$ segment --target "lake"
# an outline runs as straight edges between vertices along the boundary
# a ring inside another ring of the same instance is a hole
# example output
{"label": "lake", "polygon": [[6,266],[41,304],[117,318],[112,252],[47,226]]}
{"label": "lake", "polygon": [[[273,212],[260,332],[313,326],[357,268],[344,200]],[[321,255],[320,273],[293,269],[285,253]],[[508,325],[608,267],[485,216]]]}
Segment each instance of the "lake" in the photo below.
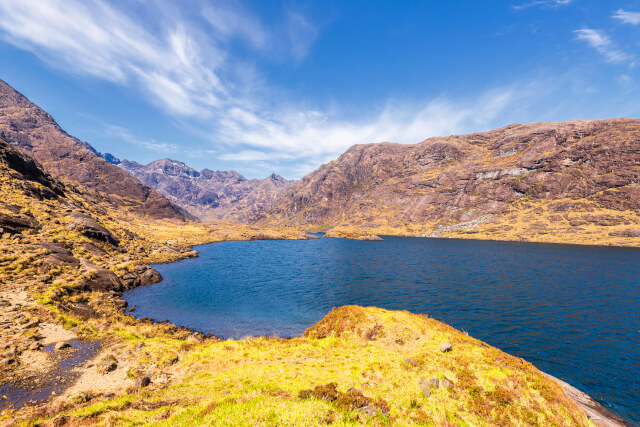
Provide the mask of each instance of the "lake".
{"label": "lake", "polygon": [[426,313],[506,352],[526,359],[538,367],[587,393],[618,415],[640,424],[640,250],[627,248],[419,238],[387,237],[381,242],[360,241],[324,238],[310,241],[275,241],[221,242],[197,247],[200,257],[154,267],[165,277],[161,283],[128,291],[124,296],[129,304],[137,307],[133,314],[171,322],[224,338],[238,338],[261,335],[296,336],[321,319],[332,307],[353,304]]}

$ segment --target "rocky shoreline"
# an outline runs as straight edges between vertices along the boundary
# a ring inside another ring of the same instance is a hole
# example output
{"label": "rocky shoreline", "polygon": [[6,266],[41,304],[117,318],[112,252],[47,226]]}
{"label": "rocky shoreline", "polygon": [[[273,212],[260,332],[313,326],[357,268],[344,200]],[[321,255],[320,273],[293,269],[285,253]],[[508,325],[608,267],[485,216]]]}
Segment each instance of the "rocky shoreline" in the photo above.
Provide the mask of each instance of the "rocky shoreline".
{"label": "rocky shoreline", "polygon": [[[76,403],[82,403],[102,396],[109,398],[128,389],[145,387],[152,383],[165,386],[175,380],[179,375],[172,380],[166,373],[156,374],[152,372],[133,380],[127,373],[135,364],[135,356],[130,353],[128,358],[121,355],[113,359],[114,366],[100,370],[100,363],[104,363],[105,355],[116,354],[118,346],[89,339],[83,339],[74,333],[54,323],[39,322],[35,325],[28,325],[27,330],[35,326],[40,337],[38,348],[32,347],[19,351],[13,346],[14,357],[19,358],[19,363],[25,367],[19,374],[32,373],[22,378],[14,377],[14,382],[5,382],[0,388],[3,395],[0,410],[11,408],[19,409],[24,405],[32,406],[31,411],[45,416],[57,413],[67,406],[69,400]],[[631,426],[595,401],[589,396],[566,383],[550,375],[542,373],[561,386],[566,395],[578,405],[595,425],[605,427]],[[6,317],[15,316],[16,313],[33,307],[37,304],[26,297],[24,288],[13,294],[3,291],[4,298],[0,309],[0,323],[7,323]],[[190,331],[197,340],[207,339],[218,340],[212,336],[206,337],[196,331]],[[150,283],[136,280],[134,286],[141,286]],[[122,312],[127,305],[116,304]],[[4,419],[11,423],[16,419]],[[148,272],[150,267],[140,269]],[[4,359],[3,364],[9,363]],[[87,389],[93,390],[88,394]],[[108,380],[104,377],[108,373]]]}
{"label": "rocky shoreline", "polygon": [[600,427],[633,427],[632,425],[613,413],[597,402],[588,395],[567,383],[557,378],[543,372],[547,376],[559,384],[567,395],[584,411],[589,419],[596,425]]}
{"label": "rocky shoreline", "polygon": [[[153,348],[147,344],[147,339],[178,339],[180,346],[204,345],[219,341],[215,337],[149,319],[136,319],[129,314],[121,294],[128,289],[158,282],[162,278],[148,263],[171,262],[198,255],[192,245],[223,240],[308,239],[316,236],[289,231],[285,234],[272,230],[254,230],[218,229],[215,235],[203,228],[197,236],[187,240],[180,237],[193,229],[180,230],[175,237],[158,242],[146,237],[123,241],[123,230],[118,237],[85,214],[74,214],[58,221],[69,221],[64,229],[82,236],[78,241],[42,241],[40,229],[21,231],[26,235],[21,239],[15,239],[16,232],[0,240],[7,253],[25,252],[20,265],[30,264],[37,268],[32,276],[24,276],[24,270],[3,284],[0,302],[0,338],[5,344],[0,362],[5,368],[2,372],[2,385],[14,384],[12,392],[9,386],[4,394],[22,405],[31,392],[38,401],[33,407],[20,409],[14,414],[19,418],[50,417],[73,408],[138,390],[160,390],[184,380],[185,371],[176,362],[189,354]],[[559,381],[566,393],[596,425],[614,426],[625,425],[620,419],[582,393]],[[99,340],[101,348],[94,353],[84,353],[86,357],[74,358],[85,342]],[[343,238],[368,237],[364,234],[341,233],[335,236]],[[50,395],[37,395],[44,384]],[[121,337],[126,336],[139,336],[134,343]],[[59,366],[67,360],[73,360],[64,370]],[[0,408],[8,408],[9,399],[5,399]],[[9,410],[4,419],[14,419]],[[146,347],[150,356],[141,355]],[[64,278],[64,282],[56,280],[55,276]],[[64,343],[70,343],[71,347],[64,348]],[[147,357],[155,363],[143,361]]]}

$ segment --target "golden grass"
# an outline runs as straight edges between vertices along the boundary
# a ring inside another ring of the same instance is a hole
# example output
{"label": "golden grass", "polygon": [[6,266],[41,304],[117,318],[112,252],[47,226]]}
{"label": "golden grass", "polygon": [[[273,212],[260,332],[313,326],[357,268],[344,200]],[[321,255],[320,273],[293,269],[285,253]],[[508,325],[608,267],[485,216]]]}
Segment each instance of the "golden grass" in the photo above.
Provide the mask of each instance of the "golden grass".
{"label": "golden grass", "polygon": [[[39,303],[33,315],[45,321],[57,322],[83,336],[102,339],[104,347],[135,362],[130,378],[146,373],[152,375],[152,385],[117,397],[94,396],[89,402],[71,401],[57,411],[5,413],[0,421],[22,416],[22,425],[33,425],[65,416],[75,425],[315,425],[332,424],[407,425],[590,425],[582,413],[557,385],[521,359],[515,358],[425,316],[374,308],[344,307],[333,311],[302,337],[292,339],[264,338],[224,341],[203,337],[184,328],[137,319],[123,313],[114,300],[99,292],[90,292],[80,287],[85,271],[68,264],[43,266],[43,253],[36,244],[43,242],[67,245],[75,256],[88,257],[88,242],[105,253],[90,257],[93,263],[122,275],[142,264],[171,261],[194,255],[191,245],[228,239],[303,238],[302,234],[287,228],[267,230],[227,223],[209,224],[150,222],[114,211],[108,204],[85,205],[80,195],[69,191],[69,200],[36,200],[20,189],[0,164],[0,191],[6,204],[20,207],[42,225],[42,229],[24,233],[24,241],[0,240],[0,282],[29,287],[33,299]],[[121,249],[97,242],[66,228],[70,211],[88,211],[121,240]],[[63,308],[65,303],[87,301],[94,307],[99,317],[81,320]],[[402,228],[380,219],[376,234],[421,233],[427,228]],[[419,381],[433,378],[452,381],[453,387],[432,389],[430,397],[424,397]],[[444,341],[453,344],[453,351],[444,354],[438,349]],[[314,390],[334,390],[335,399]],[[159,379],[165,374],[170,379],[166,386]],[[365,403],[370,409],[358,408]]]}
{"label": "golden grass", "polygon": [[[185,341],[168,338],[141,339],[130,337],[127,345],[132,347],[143,341],[147,360],[143,364],[160,366],[159,361],[165,353],[176,354],[179,360],[156,370],[156,378],[162,371],[171,374],[176,382],[166,387],[153,385],[148,389],[106,400],[90,402],[82,407],[66,411],[67,416],[79,423],[86,421],[96,425],[316,425],[333,424],[408,425],[590,425],[588,420],[556,383],[548,379],[529,363],[506,354],[433,319],[411,313],[352,306],[335,309],[300,338],[286,339],[258,337],[238,340],[191,343],[185,347]],[[424,397],[419,387],[420,379],[447,379],[453,383],[452,388],[432,388],[430,397]],[[311,391],[330,389],[333,382],[338,397],[332,398]],[[443,354],[438,347],[446,341],[454,346],[452,351]],[[363,402],[374,410],[370,413],[358,407]]]}

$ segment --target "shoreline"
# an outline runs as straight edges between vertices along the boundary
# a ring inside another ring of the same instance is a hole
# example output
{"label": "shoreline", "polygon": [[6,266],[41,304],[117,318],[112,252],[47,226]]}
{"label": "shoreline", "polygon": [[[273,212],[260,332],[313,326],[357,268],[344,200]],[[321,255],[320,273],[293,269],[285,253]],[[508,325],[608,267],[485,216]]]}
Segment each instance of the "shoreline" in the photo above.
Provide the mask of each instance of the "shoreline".
{"label": "shoreline", "polygon": [[[542,371],[538,371],[561,386],[564,392],[585,414],[596,425],[605,427],[632,426],[621,418],[609,411],[589,396],[572,386]],[[71,367],[67,372],[74,375],[74,379],[60,392],[49,396],[39,405],[47,408],[51,405],[58,405],[64,397],[76,399],[77,394],[71,396],[71,391],[78,392],[78,384],[87,383],[87,376],[94,381],[96,376],[92,369],[100,357],[111,350],[108,342],[100,338],[99,343],[104,346],[89,360],[84,360],[81,367]],[[154,325],[166,325],[196,334],[205,340],[209,339],[218,340],[213,334],[205,334],[192,328],[180,327],[164,321],[146,318],[138,318],[132,315],[125,307],[118,307],[118,313],[134,318],[136,323],[143,324],[150,323]],[[125,365],[117,369],[121,372],[119,376],[121,383],[116,385],[115,389],[107,387],[104,392],[106,397],[115,392],[126,389],[131,381],[126,376],[125,368],[131,365]],[[190,245],[190,257],[198,257],[199,253],[192,248],[201,244]],[[113,293],[116,299],[122,299],[125,290]],[[141,263],[140,266],[150,267],[156,263]],[[185,258],[180,258],[160,263],[177,262]],[[159,281],[133,287],[147,286],[161,282]],[[73,339],[86,340],[74,334]],[[203,245],[218,242],[204,242]],[[401,237],[417,237],[415,236],[397,236]],[[33,300],[33,305],[39,304]],[[279,337],[273,340],[280,340]]]}
{"label": "shoreline", "polygon": [[[368,240],[349,236],[354,234],[369,235],[375,235],[382,238],[387,237],[398,237],[422,239],[447,240],[474,241],[504,243],[534,244],[543,245],[559,245],[600,248],[605,247],[632,249],[640,249],[640,238],[635,242],[629,242],[629,244],[601,243],[600,244],[591,242],[583,243],[575,241],[550,240],[514,239],[493,237],[495,238],[490,238],[486,236],[480,237],[475,237],[471,235],[433,236],[424,234],[406,233],[401,232],[394,234],[390,234],[387,232],[377,232],[376,229],[364,229],[353,232],[344,233],[339,237],[329,237],[350,240]],[[328,233],[331,229],[327,231],[306,231],[306,233]],[[324,239],[324,236],[319,237]]]}
{"label": "shoreline", "polygon": [[544,375],[558,383],[567,395],[571,399],[586,413],[588,418],[595,424],[600,427],[633,427],[633,424],[629,423],[606,408],[587,394],[565,382],[541,370]]}
{"label": "shoreline", "polygon": [[[634,427],[635,425],[626,421],[606,408],[587,394],[573,386],[539,369],[538,370],[544,375],[559,384],[568,397],[576,403],[585,413],[590,420],[600,427]],[[399,235],[379,235],[383,237],[403,237],[425,239],[439,239],[446,240],[450,239],[463,240],[473,240],[489,242],[523,243],[536,244],[545,244],[579,246],[634,248],[636,247],[609,245],[596,245],[590,244],[568,243],[525,241],[481,239],[458,237],[442,237]],[[205,333],[196,329],[191,328],[184,326],[178,326],[207,337],[220,338],[212,333]],[[227,242],[225,241],[219,241],[194,245],[190,248],[195,254],[193,258],[199,257],[199,252],[193,248],[197,246]],[[342,236],[338,237],[325,237],[324,235],[316,238],[334,238],[351,240],[370,241],[369,239],[360,239],[352,237],[346,237]],[[160,283],[162,279],[160,281],[140,286],[150,286]],[[177,262],[185,259],[178,259],[178,260],[166,262],[161,264]],[[139,318],[131,314],[133,312],[126,313],[139,320],[146,318]],[[163,321],[155,319],[150,319],[154,322],[162,323]],[[152,269],[155,264],[151,264],[146,266]],[[303,231],[308,234],[315,232],[309,231]],[[283,339],[300,338],[298,336]],[[126,291],[120,294],[121,298]],[[252,336],[250,338],[260,338]]]}

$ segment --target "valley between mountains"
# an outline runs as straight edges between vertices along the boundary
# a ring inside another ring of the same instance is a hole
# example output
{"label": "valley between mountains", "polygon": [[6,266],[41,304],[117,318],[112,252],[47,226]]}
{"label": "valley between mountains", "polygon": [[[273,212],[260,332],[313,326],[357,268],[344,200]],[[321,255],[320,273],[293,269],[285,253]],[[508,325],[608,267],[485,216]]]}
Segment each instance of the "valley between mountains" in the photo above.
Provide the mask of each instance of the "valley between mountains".
{"label": "valley between mountains", "polygon": [[640,155],[640,120],[624,119],[512,125],[489,132],[429,139],[414,145],[385,143],[354,146],[338,158],[295,182],[273,175],[262,180],[246,179],[236,172],[197,171],[180,162],[166,159],[143,165],[97,152],[92,146],[67,134],[50,115],[0,80],[0,241],[1,405],[0,423],[11,425],[216,425],[317,425],[334,423],[348,425],[623,425],[623,421],[580,392],[545,375],[530,363],[505,353],[425,315],[353,306],[336,308],[298,338],[258,337],[226,341],[165,322],[132,317],[122,291],[158,282],[162,277],[148,265],[197,256],[193,245],[226,240],[313,239],[306,231],[331,231],[336,237],[373,238],[381,234],[640,246],[640,190],[638,186]]}

